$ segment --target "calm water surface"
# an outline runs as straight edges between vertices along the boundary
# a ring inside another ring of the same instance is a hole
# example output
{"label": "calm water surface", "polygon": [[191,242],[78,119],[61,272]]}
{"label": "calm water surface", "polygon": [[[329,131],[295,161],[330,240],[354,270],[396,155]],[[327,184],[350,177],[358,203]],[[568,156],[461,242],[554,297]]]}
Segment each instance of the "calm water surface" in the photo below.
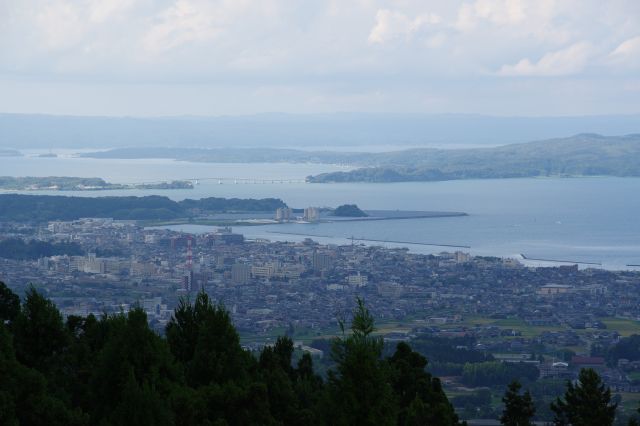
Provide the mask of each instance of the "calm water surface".
{"label": "calm water surface", "polygon": [[[275,239],[296,240],[304,237],[275,234],[271,232],[296,232],[329,237],[315,239],[324,242],[347,242],[349,237],[445,244],[469,245],[473,254],[484,255],[515,256],[523,252],[527,257],[601,263],[607,268],[628,269],[627,264],[640,264],[640,178],[545,178],[539,179],[481,180],[416,183],[370,184],[219,184],[215,181],[203,181],[193,190],[139,191],[105,191],[72,193],[82,196],[131,195],[164,195],[176,200],[211,196],[249,198],[278,197],[293,207],[318,206],[335,206],[345,203],[355,203],[364,209],[465,211],[469,216],[463,217],[369,222],[273,225],[257,227],[235,228],[248,236]],[[288,164],[217,164],[178,162],[167,160],[109,160],[66,158],[0,158],[0,175],[25,176],[70,176],[101,177],[108,181],[127,183],[177,179],[212,177],[266,179],[303,179],[306,175],[345,169],[334,165]],[[412,250],[423,252],[440,252],[443,247],[411,246]],[[204,231],[208,228],[184,226],[185,230]]]}

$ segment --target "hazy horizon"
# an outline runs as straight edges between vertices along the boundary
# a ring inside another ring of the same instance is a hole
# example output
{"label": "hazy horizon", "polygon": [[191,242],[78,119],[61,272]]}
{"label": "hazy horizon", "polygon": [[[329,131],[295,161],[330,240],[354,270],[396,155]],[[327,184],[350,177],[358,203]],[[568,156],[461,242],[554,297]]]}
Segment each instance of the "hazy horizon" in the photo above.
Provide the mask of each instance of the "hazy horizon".
{"label": "hazy horizon", "polygon": [[552,117],[492,116],[476,114],[406,114],[392,113],[262,114],[231,116],[118,117],[16,114],[0,114],[0,146],[7,148],[35,149],[64,148],[86,149],[93,148],[178,146],[183,147],[235,147],[296,148],[310,150],[334,149],[377,150],[383,145],[388,150],[416,147],[456,148],[478,146],[493,146],[572,136],[585,133],[595,133],[607,136],[617,136],[640,133],[640,115],[619,115]]}

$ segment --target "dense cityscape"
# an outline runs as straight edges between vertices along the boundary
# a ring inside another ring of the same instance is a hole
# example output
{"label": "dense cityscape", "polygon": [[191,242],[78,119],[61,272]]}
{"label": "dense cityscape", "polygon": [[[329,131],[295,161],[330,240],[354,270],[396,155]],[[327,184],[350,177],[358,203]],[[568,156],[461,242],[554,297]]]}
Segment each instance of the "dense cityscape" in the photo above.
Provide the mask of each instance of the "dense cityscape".
{"label": "dense cityscape", "polygon": [[640,426],[640,0],[345,0],[290,1],[166,0],[0,0],[0,426]]}
{"label": "dense cityscape", "polygon": [[[89,218],[72,221],[52,221],[44,224],[2,223],[4,253],[0,265],[0,279],[21,295],[33,284],[57,305],[64,316],[98,316],[127,311],[138,306],[145,310],[152,328],[162,334],[181,299],[193,300],[201,290],[228,309],[246,350],[259,350],[273,343],[278,335],[290,335],[298,348],[329,364],[327,340],[339,334],[338,322],[347,317],[359,297],[364,300],[377,321],[379,334],[388,342],[446,338],[453,351],[480,354],[479,361],[535,365],[534,381],[574,379],[582,367],[595,368],[614,392],[640,396],[640,357],[613,356],[614,349],[636,329],[640,311],[640,272],[580,269],[576,266],[531,267],[509,258],[475,257],[461,251],[427,255],[413,254],[406,249],[358,244],[322,245],[309,239],[298,242],[251,240],[227,227],[203,234],[192,235],[163,229],[144,228],[131,221]],[[444,377],[445,389],[453,395],[463,394],[476,395],[482,387],[496,384],[478,379],[471,387],[462,366],[447,365],[446,359],[430,356],[431,370]],[[6,254],[6,247],[19,241],[31,246],[38,242],[41,251],[65,251],[72,254],[39,255],[32,250],[20,258]]]}

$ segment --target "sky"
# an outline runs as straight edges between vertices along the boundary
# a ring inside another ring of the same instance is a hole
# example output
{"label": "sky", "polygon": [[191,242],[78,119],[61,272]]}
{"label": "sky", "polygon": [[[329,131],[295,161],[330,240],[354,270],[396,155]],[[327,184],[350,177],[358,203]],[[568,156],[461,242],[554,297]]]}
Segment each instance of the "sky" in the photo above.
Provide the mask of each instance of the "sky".
{"label": "sky", "polygon": [[206,115],[239,115],[272,112],[306,113],[359,112],[468,113],[541,116],[640,113],[640,0],[403,0],[389,1],[363,0],[0,0],[0,112],[125,116]]}

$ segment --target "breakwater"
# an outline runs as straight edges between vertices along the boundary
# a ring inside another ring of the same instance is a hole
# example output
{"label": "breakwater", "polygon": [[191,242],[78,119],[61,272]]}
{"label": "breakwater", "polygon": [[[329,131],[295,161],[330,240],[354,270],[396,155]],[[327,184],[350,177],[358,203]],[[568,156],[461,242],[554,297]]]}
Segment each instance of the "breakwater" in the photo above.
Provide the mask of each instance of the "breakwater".
{"label": "breakwater", "polygon": [[[596,262],[587,262],[568,260],[550,259],[536,258],[532,258],[528,257],[521,253],[520,255],[523,259],[524,260],[535,261],[546,262],[559,263],[578,264],[587,265],[602,266],[602,263]],[[633,266],[631,265],[626,265],[629,266]]]}
{"label": "breakwater", "polygon": [[[427,246],[446,247],[453,248],[470,249],[471,247],[467,245],[463,245],[440,243],[406,241],[388,240],[365,238],[350,237],[349,239],[353,241],[376,242],[384,243],[405,244]],[[306,233],[288,232],[270,231],[266,232],[272,234],[287,235],[291,235],[311,237],[328,238],[343,238],[329,235],[311,234]]]}

